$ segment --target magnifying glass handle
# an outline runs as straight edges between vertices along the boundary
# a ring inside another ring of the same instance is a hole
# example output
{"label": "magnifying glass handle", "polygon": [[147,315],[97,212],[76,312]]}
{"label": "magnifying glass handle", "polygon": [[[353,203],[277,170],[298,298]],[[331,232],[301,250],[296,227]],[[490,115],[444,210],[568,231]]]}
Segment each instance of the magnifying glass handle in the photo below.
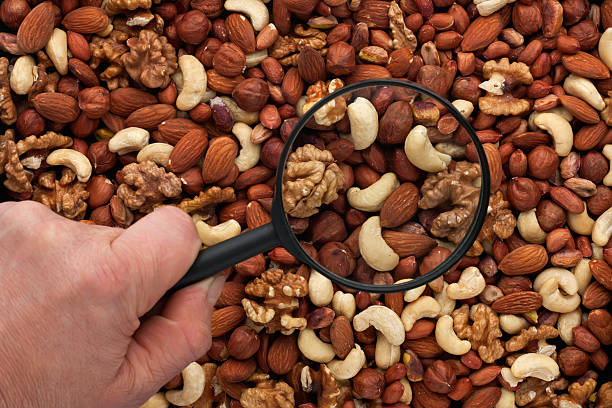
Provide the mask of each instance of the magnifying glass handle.
{"label": "magnifying glass handle", "polygon": [[280,245],[280,241],[271,222],[262,226],[239,235],[231,239],[219,243],[204,250],[200,251],[195,261],[186,274],[171,288],[169,292],[173,292],[194,283],[213,275],[244,260],[271,249]]}

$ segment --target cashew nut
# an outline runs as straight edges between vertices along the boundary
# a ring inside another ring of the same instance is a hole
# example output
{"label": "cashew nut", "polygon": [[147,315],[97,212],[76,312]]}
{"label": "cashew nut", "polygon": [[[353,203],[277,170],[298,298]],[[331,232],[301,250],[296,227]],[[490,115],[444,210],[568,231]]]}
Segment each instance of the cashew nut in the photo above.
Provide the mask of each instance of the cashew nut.
{"label": "cashew nut", "polygon": [[393,172],[386,173],[375,182],[363,190],[358,187],[352,187],[347,190],[347,200],[352,207],[359,210],[369,212],[375,212],[380,210],[384,202],[399,185],[397,177]]}
{"label": "cashew nut", "polygon": [[546,381],[551,381],[559,375],[559,367],[555,361],[550,357],[542,354],[532,353],[526,353],[516,358],[511,367],[511,371],[514,376],[518,378],[534,377]]}
{"label": "cashew nut", "polygon": [[58,165],[62,165],[67,167],[74,171],[79,182],[87,182],[91,176],[92,168],[90,161],[84,154],[72,149],[58,149],[51,152],[46,159],[47,164],[54,166]]}
{"label": "cashew nut", "polygon": [[225,103],[231,114],[235,122],[242,122],[248,125],[253,125],[259,121],[259,112],[248,112],[239,107],[233,99],[229,97],[225,96],[221,96],[221,98]]}
{"label": "cashew nut", "polygon": [[34,58],[28,55],[26,55],[18,58],[15,62],[9,78],[10,88],[18,95],[26,95],[30,90],[33,84],[38,78],[38,73]]}
{"label": "cashew nut", "polygon": [[401,319],[405,331],[410,331],[416,321],[422,318],[432,318],[438,316],[440,310],[440,306],[436,300],[429,296],[423,296],[415,301],[405,306],[401,314]]}
{"label": "cashew nut", "polygon": [[409,132],[405,140],[404,150],[410,162],[420,169],[429,172],[437,172],[446,169],[452,158],[448,155],[438,151],[434,148],[427,135],[427,129],[421,125],[417,125]]}
{"label": "cashew nut", "polygon": [[239,12],[247,15],[250,19],[253,27],[255,31],[262,31],[269,22],[269,15],[268,10],[264,3],[258,0],[227,0],[224,4],[224,8],[229,11]]}
{"label": "cashew nut", "polygon": [[609,69],[612,69],[612,31],[609,26],[601,36],[599,40],[598,50],[600,59],[604,62]]}
{"label": "cashew nut", "polygon": [[402,378],[399,380],[403,387],[403,393],[401,397],[400,398],[400,402],[404,403],[405,404],[410,404],[412,400],[412,392],[410,384],[406,378]]}
{"label": "cashew nut", "polygon": [[183,386],[182,390],[171,390],[166,392],[165,396],[168,401],[174,405],[179,406],[187,406],[192,404],[199,399],[202,394],[204,389],[205,375],[202,366],[196,362],[192,362],[187,367],[182,370]]}
{"label": "cashew nut", "polygon": [[[551,311],[561,313],[567,313],[577,308],[581,301],[580,296],[577,294],[578,288],[576,277],[569,271],[565,269],[553,267],[542,271],[536,278],[533,285],[534,290],[538,292],[542,296],[543,300],[542,306]],[[561,288],[565,294],[562,294],[559,288]]]}
{"label": "cashew nut", "polygon": [[612,207],[609,208],[603,213],[598,217],[594,224],[591,237],[594,244],[601,246],[606,246],[612,234]]}
{"label": "cashew nut", "polygon": [[603,184],[607,186],[612,186],[612,144],[608,144],[603,148],[602,152],[605,157],[610,161],[610,167],[609,171],[603,180]]}
{"label": "cashew nut", "polygon": [[441,291],[434,293],[434,297],[440,307],[440,312],[439,310],[438,316],[449,315],[454,310],[456,302],[455,300],[448,297],[447,291],[449,284],[444,281],[443,287]]}
{"label": "cashew nut", "polygon": [[232,128],[232,132],[240,142],[241,148],[239,154],[235,159],[235,163],[241,173],[254,167],[259,160],[261,151],[261,144],[253,144],[250,137],[252,130],[247,124],[240,122],[236,122]]}
{"label": "cashew nut", "polygon": [[559,334],[560,338],[568,345],[573,345],[574,343],[573,328],[581,325],[582,319],[582,314],[580,308],[576,308],[576,309],[570,312],[561,314],[557,322],[557,327]]}
{"label": "cashew nut", "polygon": [[304,329],[299,332],[297,343],[300,350],[305,357],[313,361],[321,363],[328,363],[336,356],[333,346],[320,340],[312,329]]}
{"label": "cashew nut", "polygon": [[365,354],[359,345],[355,343],[355,347],[352,349],[344,360],[335,359],[326,364],[327,366],[336,380],[348,380],[356,376],[359,371],[363,368],[366,362]]}
{"label": "cashew nut", "polygon": [[311,270],[308,283],[309,291],[309,298],[314,305],[321,307],[329,305],[333,298],[333,285],[330,279],[329,279],[315,270]]}
{"label": "cashew nut", "polygon": [[[409,303],[414,301],[419,298],[424,291],[426,287],[427,286],[423,285],[418,287],[408,290],[404,292],[404,301],[408,302]],[[413,280],[409,278],[405,279],[401,279],[394,283],[398,284],[406,282]]]}
{"label": "cashew nut", "polygon": [[452,102],[453,106],[461,113],[464,118],[468,119],[473,112],[474,108],[474,107],[473,103],[469,101],[461,99],[457,99]]}
{"label": "cashew nut", "polygon": [[571,230],[579,235],[583,235],[587,236],[591,235],[595,222],[588,214],[587,210],[587,206],[585,204],[583,212],[579,214],[567,212],[567,223]]}
{"label": "cashew nut", "polygon": [[380,271],[388,271],[393,269],[399,262],[399,255],[392,250],[383,238],[381,228],[379,216],[372,216],[363,223],[360,231],[358,240],[360,253],[367,264],[374,269]]}
{"label": "cashew nut", "polygon": [[573,74],[569,74],[564,81],[563,87],[567,94],[578,97],[600,111],[606,107],[602,97],[592,82],[588,79]]}
{"label": "cashew nut", "polygon": [[56,69],[60,75],[66,75],[68,72],[68,58],[67,35],[62,29],[55,28],[45,48],[47,54],[49,58],[53,63]]}
{"label": "cashew nut", "polygon": [[517,218],[516,225],[522,238],[526,240],[527,242],[537,244],[541,244],[545,242],[547,236],[546,232],[542,230],[537,219],[536,214],[536,210],[535,208],[528,211],[521,212]]}
{"label": "cashew nut", "polygon": [[468,352],[471,348],[471,343],[467,340],[463,340],[459,339],[454,330],[453,325],[453,318],[449,315],[445,315],[438,318],[435,329],[435,337],[438,344],[442,349],[450,354],[457,355],[462,355]]}
{"label": "cashew nut", "polygon": [[537,130],[537,127],[534,122],[536,117],[544,113],[553,113],[558,115],[570,122],[573,120],[573,115],[564,107],[560,105],[551,108],[544,111],[536,111],[532,112],[528,118],[528,125],[529,129],[533,130]]}
{"label": "cashew nut", "polygon": [[172,145],[165,143],[153,143],[148,145],[147,145],[140,150],[137,156],[137,161],[140,163],[146,161],[153,161],[159,165],[167,168],[169,161],[169,157],[174,147]]}
{"label": "cashew nut", "polygon": [[370,325],[374,327],[385,336],[389,343],[393,345],[398,345],[402,344],[405,338],[405,333],[400,319],[394,311],[385,306],[377,305],[372,305],[353,317],[353,327],[359,332],[366,330]]}
{"label": "cashew nut", "polygon": [[592,277],[589,265],[589,260],[584,258],[571,270],[577,280],[578,292],[582,297],[584,293],[590,282]]}
{"label": "cashew nut", "polygon": [[475,3],[480,16],[488,16],[492,14],[502,8],[507,4],[514,2],[516,0],[474,0],[474,5]]}
{"label": "cashew nut", "polygon": [[516,386],[525,379],[522,378],[518,378],[513,375],[511,369],[508,367],[503,367],[501,370],[500,374],[503,379],[512,387],[516,387]]}
{"label": "cashew nut", "polygon": [[593,243],[591,243],[592,254],[591,258],[594,259],[604,259],[603,256],[603,247],[595,244]]}
{"label": "cashew nut", "polygon": [[450,284],[447,289],[447,294],[450,299],[468,299],[479,295],[484,289],[486,285],[484,278],[477,267],[471,267],[464,269],[458,282]]}
{"label": "cashew nut", "polygon": [[440,142],[435,145],[435,150],[442,153],[450,156],[454,159],[457,159],[465,157],[465,153],[466,149],[465,146],[461,146],[451,142]]}
{"label": "cashew nut", "polygon": [[502,387],[501,390],[501,395],[494,408],[516,408],[515,401],[515,393],[506,389]]}
{"label": "cashew nut", "polygon": [[108,147],[110,151],[122,155],[135,151],[139,151],[147,145],[149,141],[149,132],[144,129],[136,127],[129,127],[119,131],[109,140]]}
{"label": "cashew nut", "polygon": [[[305,112],[304,111],[304,107],[306,103],[306,97],[307,96],[303,95],[298,100],[294,106],[297,116],[301,118]],[[346,138],[347,138],[347,135],[342,136]]]}
{"label": "cashew nut", "polygon": [[400,361],[401,353],[400,346],[391,344],[383,334],[379,332],[377,335],[377,341],[375,347],[375,362],[377,367],[384,370],[390,367],[396,363]]}
{"label": "cashew nut", "polygon": [[246,59],[245,64],[247,68],[251,68],[256,66],[260,64],[268,55],[268,51],[269,50],[266,49],[257,51],[245,55]]}
{"label": "cashew nut", "polygon": [[565,119],[559,115],[552,113],[542,113],[535,118],[534,121],[535,125],[551,134],[553,141],[553,146],[555,151],[559,156],[564,157],[570,153],[573,145],[573,132],[570,123]]}
{"label": "cashew nut", "polygon": [[350,321],[352,320],[355,314],[356,310],[356,303],[354,295],[350,293],[345,293],[341,291],[336,291],[333,296],[332,301],[332,307],[337,316],[344,316]]}
{"label": "cashew nut", "polygon": [[169,407],[169,403],[166,399],[163,393],[159,392],[150,397],[144,404],[139,407],[140,408],[167,408]]}
{"label": "cashew nut", "polygon": [[378,134],[378,124],[379,124],[377,111],[370,101],[362,97],[357,97],[347,108],[347,112],[350,124],[351,134],[344,136],[352,142],[355,150],[363,150],[373,144]]}
{"label": "cashew nut", "polygon": [[240,225],[235,219],[231,219],[215,226],[211,226],[203,221],[196,222],[196,228],[203,244],[207,246],[211,246],[239,235],[241,231]]}
{"label": "cashew nut", "polygon": [[176,100],[176,107],[182,111],[187,111],[192,109],[199,104],[206,91],[207,77],[205,70],[202,64],[197,58],[192,55],[184,54],[177,60],[183,77],[183,86]]}
{"label": "cashew nut", "polygon": [[520,316],[515,315],[511,314],[501,314],[499,317],[499,322],[501,329],[505,332],[509,334],[515,334],[519,333],[523,329],[529,328],[529,324],[526,319]]}

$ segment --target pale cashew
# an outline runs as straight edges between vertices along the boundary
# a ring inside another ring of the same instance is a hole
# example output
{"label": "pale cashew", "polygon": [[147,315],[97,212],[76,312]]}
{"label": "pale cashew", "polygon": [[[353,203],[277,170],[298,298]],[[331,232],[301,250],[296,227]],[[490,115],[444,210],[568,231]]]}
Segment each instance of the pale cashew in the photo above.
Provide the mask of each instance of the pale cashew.
{"label": "pale cashew", "polygon": [[[299,98],[294,107],[296,112],[297,116],[301,118],[303,116],[304,112],[304,107],[306,103],[306,96],[304,95]],[[344,138],[347,138],[347,135],[343,135]]]}
{"label": "pale cashew", "polygon": [[262,31],[269,22],[269,15],[268,10],[264,3],[258,0],[227,0],[224,4],[224,8],[229,11],[239,12],[248,15],[255,31]]}
{"label": "pale cashew", "polygon": [[603,213],[598,217],[593,226],[591,238],[594,244],[604,247],[607,243],[612,235],[612,207],[609,208]]}
{"label": "pale cashew", "polygon": [[85,155],[73,149],[58,149],[51,152],[46,159],[47,164],[54,166],[58,165],[62,165],[67,167],[74,171],[79,182],[87,182],[91,176],[92,168],[90,161]]}
{"label": "pale cashew", "polygon": [[605,103],[601,95],[592,82],[588,79],[573,74],[569,74],[564,81],[563,87],[567,94],[578,97],[586,102],[596,109],[600,111],[605,108]]}
{"label": "pale cashew", "polygon": [[140,163],[147,161],[152,161],[159,165],[167,168],[169,163],[169,158],[174,146],[167,143],[153,143],[147,145],[139,151],[137,157],[137,161]]}
{"label": "pale cashew", "polygon": [[366,220],[362,225],[359,235],[359,249],[362,256],[366,263],[375,270],[382,271],[389,271],[396,267],[399,262],[399,255],[392,250],[383,238],[381,228],[379,216],[373,216]]}
{"label": "pale cashew", "polygon": [[140,408],[167,408],[169,407],[169,403],[165,397],[163,393],[159,392],[150,397],[144,404],[139,407]]}
{"label": "pale cashew", "polygon": [[566,269],[558,267],[552,267],[544,270],[538,274],[533,283],[533,289],[538,292],[546,282],[552,279],[556,279],[564,291],[568,294],[573,294],[577,293],[578,287],[576,279],[572,273]]}
{"label": "pale cashew", "polygon": [[384,370],[390,367],[396,363],[400,361],[401,353],[400,346],[391,344],[383,334],[379,332],[377,335],[377,339],[375,347],[375,360],[376,366],[380,369]]}
{"label": "pale cashew", "polygon": [[445,281],[442,289],[440,292],[434,293],[434,297],[440,307],[440,312],[439,310],[438,316],[449,315],[454,310],[456,302],[455,300],[448,297],[447,291],[449,284]]}
{"label": "pale cashew", "polygon": [[49,58],[53,63],[56,69],[60,75],[66,75],[68,72],[68,58],[67,35],[62,29],[55,28],[45,48],[47,54]]}
{"label": "pale cashew", "polygon": [[259,160],[261,151],[261,144],[253,144],[250,137],[252,130],[247,124],[240,122],[236,122],[232,128],[232,132],[240,142],[241,148],[239,154],[235,159],[235,163],[241,173],[254,167]]}
{"label": "pale cashew", "polygon": [[370,101],[362,97],[357,97],[347,108],[347,112],[350,124],[351,134],[344,136],[352,142],[355,150],[363,150],[373,144],[378,134],[378,115],[376,110]]}
{"label": "pale cashew", "polygon": [[357,342],[354,348],[352,349],[344,360],[335,359],[326,364],[327,366],[336,380],[348,380],[356,376],[366,363],[366,359],[365,354]]}
{"label": "pale cashew", "polygon": [[[409,303],[414,301],[419,298],[424,291],[426,287],[427,286],[423,285],[418,287],[408,290],[404,292],[404,301],[405,301]],[[409,278],[406,279],[403,279],[399,280],[394,284],[398,284],[406,282],[413,280]]]}
{"label": "pale cashew", "polygon": [[30,90],[33,84],[38,78],[38,71],[33,56],[25,55],[18,58],[15,62],[9,78],[10,88],[18,95],[26,95]]}
{"label": "pale cashew", "polygon": [[511,369],[508,367],[503,367],[501,370],[500,374],[503,379],[512,387],[516,387],[519,383],[523,381],[525,379],[521,378],[515,377],[512,373]]}
{"label": "pale cashew", "polygon": [[372,305],[353,317],[353,327],[359,332],[366,330],[370,325],[374,327],[385,336],[389,343],[393,345],[398,345],[402,344],[405,338],[405,335],[402,324],[400,319],[394,311],[385,306],[377,305]]}
{"label": "pale cashew", "polygon": [[203,244],[207,246],[211,246],[239,235],[241,231],[240,224],[235,220],[231,219],[215,226],[211,226],[202,221],[198,221],[195,225]]}
{"label": "pale cashew", "polygon": [[555,345],[551,345],[546,342],[546,339],[540,339],[537,344],[538,346],[537,353],[539,354],[543,354],[552,357],[556,350],[556,346]]}
{"label": "pale cashew", "polygon": [[609,69],[612,69],[612,31],[609,26],[601,36],[599,40],[598,50],[600,59],[604,62]]}
{"label": "pale cashew", "polygon": [[535,118],[540,115],[544,113],[553,113],[558,115],[570,122],[573,120],[573,115],[564,107],[559,105],[544,111],[536,111],[532,112],[528,118],[528,127],[532,130],[536,130],[538,129],[535,123]]}
{"label": "pale cashew", "polygon": [[393,172],[386,173],[375,182],[363,190],[358,187],[350,187],[346,193],[349,204],[356,209],[367,212],[375,212],[380,210],[384,202],[399,185],[397,177]]}
{"label": "pale cashew", "polygon": [[246,54],[246,60],[245,64],[247,68],[251,68],[256,66],[260,64],[268,55],[268,51],[269,50],[266,49],[262,50],[256,51],[252,53]]}
{"label": "pale cashew", "polygon": [[512,314],[501,314],[499,317],[499,321],[500,327],[503,331],[509,334],[515,334],[519,333],[523,329],[529,328],[529,324],[525,318]]}
{"label": "pale cashew", "polygon": [[545,242],[547,236],[546,232],[542,230],[538,222],[536,215],[536,210],[535,208],[528,211],[521,212],[518,217],[516,223],[517,228],[522,238],[526,240],[527,242],[537,244],[541,244]]}
{"label": "pale cashew", "polygon": [[438,344],[442,349],[450,354],[457,355],[462,355],[468,352],[471,348],[471,343],[467,340],[463,340],[459,339],[454,330],[453,325],[453,318],[449,315],[445,315],[438,318],[435,329],[435,337]]}
{"label": "pale cashew", "polygon": [[447,294],[450,299],[468,299],[479,295],[484,289],[486,285],[484,278],[477,267],[472,266],[465,269],[461,274],[458,282],[450,284],[447,289]]}
{"label": "pale cashew", "polygon": [[[581,297],[577,294],[578,286],[575,276],[570,271],[560,268],[549,268],[540,273],[534,282],[533,287],[542,297],[542,306],[551,311],[561,313],[567,313],[577,308],[581,301]],[[565,294],[558,289],[561,288]]]}
{"label": "pale cashew", "polygon": [[595,244],[593,243],[591,243],[592,254],[591,258],[594,259],[604,259],[603,256],[603,247]]}
{"label": "pale cashew", "polygon": [[314,305],[321,307],[329,305],[333,298],[333,285],[330,279],[329,279],[315,270],[311,270],[311,271],[308,283],[309,291],[309,298]]}
{"label": "pale cashew", "polygon": [[440,306],[436,300],[429,296],[423,296],[415,301],[405,306],[401,314],[401,319],[405,331],[410,331],[416,321],[422,318],[432,318],[438,316],[440,310]]}
{"label": "pale cashew", "polygon": [[438,151],[434,148],[427,135],[427,129],[421,125],[417,125],[409,132],[405,140],[404,150],[410,162],[418,168],[427,172],[437,172],[446,169],[452,158],[448,155]]}
{"label": "pale cashew", "polygon": [[520,378],[534,377],[546,381],[551,381],[559,375],[559,367],[555,361],[550,357],[542,354],[532,353],[527,353],[519,356],[513,363],[510,370],[514,376]]}
{"label": "pale cashew", "polygon": [[187,111],[192,109],[199,104],[206,91],[207,79],[206,72],[202,64],[197,58],[192,55],[184,54],[177,60],[182,74],[183,82],[183,86],[176,100],[176,107],[182,111]]}
{"label": "pale cashew", "polygon": [[507,4],[514,2],[516,0],[474,0],[474,5],[475,3],[480,16],[488,16],[501,9]]}
{"label": "pale cashew", "polygon": [[232,98],[225,96],[221,96],[221,98],[225,103],[231,114],[235,122],[242,122],[248,125],[253,125],[259,121],[259,112],[248,112],[240,108]]}
{"label": "pale cashew", "polygon": [[341,291],[336,291],[333,296],[332,301],[332,307],[337,316],[345,316],[351,322],[356,312],[356,303],[354,295],[350,293],[345,293]]}
{"label": "pale cashew", "polygon": [[567,223],[571,230],[579,235],[583,235],[587,236],[591,235],[595,222],[588,214],[587,210],[587,206],[585,204],[583,212],[579,214],[568,212],[566,212],[567,216]]}
{"label": "pale cashew", "polygon": [[312,329],[304,329],[299,332],[297,343],[298,343],[298,347],[303,355],[310,360],[321,363],[328,363],[336,356],[333,346],[320,340]]}
{"label": "pale cashew", "polygon": [[562,117],[553,113],[542,113],[535,118],[534,121],[535,125],[542,129],[546,130],[553,138],[553,146],[555,151],[559,156],[564,157],[570,153],[573,145],[573,132],[570,123]]}
{"label": "pale cashew", "polygon": [[410,384],[406,378],[402,378],[399,380],[403,387],[403,393],[401,397],[400,398],[400,402],[404,403],[405,404],[410,404],[412,400],[412,392]]}
{"label": "pale cashew", "polygon": [[466,119],[470,117],[473,112],[474,108],[474,106],[472,102],[465,100],[461,99],[457,99],[452,102],[452,104],[461,114]]}
{"label": "pale cashew", "polygon": [[607,186],[612,186],[612,144],[609,144],[605,145],[602,151],[603,155],[609,160],[610,164],[610,168],[603,180],[603,184]]}
{"label": "pale cashew", "polygon": [[506,389],[502,387],[501,390],[501,395],[494,408],[516,408],[515,401],[515,393]]}
{"label": "pale cashew", "polygon": [[174,405],[179,406],[187,406],[192,404],[199,399],[202,394],[204,389],[205,377],[204,371],[201,365],[196,362],[192,362],[187,367],[182,370],[183,386],[182,390],[171,390],[166,392],[165,396],[168,401]]}
{"label": "pale cashew", "polygon": [[559,334],[560,338],[568,345],[573,345],[574,343],[573,328],[581,325],[582,319],[582,314],[580,308],[576,308],[576,309],[570,312],[561,314],[557,322],[557,327]]}
{"label": "pale cashew", "polygon": [[147,145],[149,141],[149,133],[147,130],[135,127],[128,127],[117,132],[108,142],[108,147],[110,151],[121,155],[136,151],[139,151]]}
{"label": "pale cashew", "polygon": [[435,145],[435,150],[442,153],[450,156],[454,159],[457,159],[465,157],[465,153],[466,149],[465,146],[461,146],[451,142],[440,142]]}
{"label": "pale cashew", "polygon": [[578,288],[578,293],[582,296],[590,283],[592,277],[589,265],[589,260],[584,258],[572,269],[572,272],[575,276]]}

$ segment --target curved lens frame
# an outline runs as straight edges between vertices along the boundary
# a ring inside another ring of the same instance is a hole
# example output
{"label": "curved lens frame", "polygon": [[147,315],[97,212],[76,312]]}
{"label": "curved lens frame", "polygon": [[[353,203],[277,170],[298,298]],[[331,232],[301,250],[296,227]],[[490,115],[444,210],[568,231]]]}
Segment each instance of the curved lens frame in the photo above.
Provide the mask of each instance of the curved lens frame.
{"label": "curved lens frame", "polygon": [[[460,112],[448,101],[429,90],[415,83],[391,79],[374,79],[348,85],[326,96],[320,100],[304,115],[300,119],[286,143],[281,155],[276,182],[276,190],[272,210],[272,222],[285,248],[303,263],[316,270],[337,284],[359,291],[378,293],[389,293],[409,290],[424,285],[449,271],[465,254],[469,250],[476,239],[484,222],[488,206],[490,190],[490,180],[489,167],[483,147],[474,130]],[[481,168],[481,185],[478,205],[474,219],[465,237],[447,259],[431,271],[410,281],[398,284],[388,285],[377,285],[358,282],[335,274],[312,259],[302,247],[292,230],[285,212],[282,197],[282,191],[285,167],[286,162],[296,139],[317,110],[330,101],[344,94],[368,87],[404,87],[422,93],[436,100],[445,107],[466,130],[475,146]]]}

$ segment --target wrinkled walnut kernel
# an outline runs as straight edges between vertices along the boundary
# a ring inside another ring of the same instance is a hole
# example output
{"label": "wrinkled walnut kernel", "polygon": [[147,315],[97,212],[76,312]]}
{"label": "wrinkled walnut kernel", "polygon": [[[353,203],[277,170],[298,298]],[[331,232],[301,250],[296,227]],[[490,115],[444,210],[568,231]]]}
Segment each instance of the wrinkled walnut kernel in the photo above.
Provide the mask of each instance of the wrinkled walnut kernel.
{"label": "wrinkled walnut kernel", "polygon": [[118,176],[124,180],[124,184],[120,185],[117,190],[117,194],[123,201],[129,209],[139,211],[145,213],[151,212],[156,206],[161,205],[166,198],[173,198],[179,196],[182,190],[180,179],[173,173],[167,173],[163,168],[159,167],[152,161],[148,161],[141,163],[134,163],[126,165],[122,170],[118,172]]}
{"label": "wrinkled walnut kernel", "polygon": [[[503,355],[504,351],[503,347],[499,339],[502,334],[499,325],[499,319],[497,315],[489,306],[482,304],[473,305],[473,311],[470,313],[468,305],[463,305],[452,313],[454,324],[454,330],[459,338],[469,340],[473,350],[477,351],[482,360],[487,363],[492,363]],[[470,314],[473,315],[473,322],[472,326],[469,325]]]}
{"label": "wrinkled walnut kernel", "polygon": [[130,77],[138,83],[149,88],[165,88],[170,82],[170,76],[175,73],[178,67],[176,53],[174,47],[169,44],[165,36],[160,36],[154,32],[149,30],[142,30],[139,34],[138,38],[134,37],[127,40],[126,44],[130,48],[129,52],[121,56],[121,61]]}
{"label": "wrinkled walnut kernel", "polygon": [[245,408],[294,408],[294,389],[284,382],[265,381],[257,384],[255,388],[249,388],[243,391],[240,400],[240,404]]}

